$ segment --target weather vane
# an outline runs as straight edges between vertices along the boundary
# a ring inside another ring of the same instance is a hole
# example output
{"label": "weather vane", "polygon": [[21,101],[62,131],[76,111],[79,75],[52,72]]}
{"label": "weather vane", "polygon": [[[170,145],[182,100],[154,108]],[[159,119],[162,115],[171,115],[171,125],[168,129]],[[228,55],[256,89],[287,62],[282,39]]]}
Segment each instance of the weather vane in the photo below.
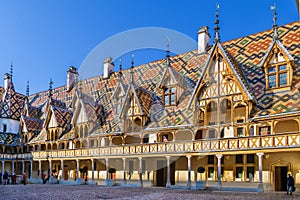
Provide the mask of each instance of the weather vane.
{"label": "weather vane", "polygon": [[275,41],[278,37],[277,26],[278,28],[277,21],[277,13],[276,8],[276,4],[275,1],[273,6],[271,6],[271,10],[275,11],[273,13],[273,20],[274,22],[273,27],[274,33],[273,38]]}
{"label": "weather vane", "polygon": [[218,25],[219,25],[219,20],[218,19],[219,15],[218,11],[220,8],[220,6],[218,2],[216,5],[216,15],[215,26],[214,31],[215,29],[215,42],[219,41],[219,31],[220,29]]}

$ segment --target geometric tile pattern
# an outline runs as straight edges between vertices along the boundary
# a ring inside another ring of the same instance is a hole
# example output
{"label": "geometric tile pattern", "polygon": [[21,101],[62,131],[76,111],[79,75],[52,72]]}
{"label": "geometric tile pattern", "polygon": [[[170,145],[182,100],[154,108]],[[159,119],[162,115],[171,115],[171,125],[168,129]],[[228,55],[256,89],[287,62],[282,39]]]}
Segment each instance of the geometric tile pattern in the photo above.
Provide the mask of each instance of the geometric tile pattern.
{"label": "geometric tile pattern", "polygon": [[[300,96],[298,88],[300,88],[300,30],[299,23],[295,22],[278,28],[278,37],[280,41],[287,50],[294,58],[295,66],[291,91],[280,93],[265,93],[265,76],[263,70],[259,65],[273,41],[273,32],[271,29],[260,33],[249,35],[241,38],[221,43],[231,62],[237,66],[237,73],[241,74],[244,84],[257,102],[254,109],[251,113],[251,117],[291,112],[300,110]],[[162,91],[158,86],[166,69],[166,63],[164,59],[134,67],[133,72],[135,85],[151,94],[151,104],[149,99],[139,98],[145,105],[150,106],[150,119],[145,128],[172,126],[173,125],[183,125],[192,123],[193,115],[192,111],[186,108],[196,84],[203,72],[205,63],[209,54],[199,54],[194,50],[170,58],[170,66],[180,74],[185,79],[187,87],[183,94],[178,99],[178,106],[166,109],[162,104]],[[82,92],[91,97],[96,105],[100,105],[105,117],[105,123],[94,130],[96,134],[111,132],[119,132],[123,130],[118,116],[113,111],[112,96],[119,82],[119,72],[114,72],[107,80],[100,76],[91,78],[81,81]],[[68,92],[66,86],[53,89],[52,98],[56,100],[60,103],[64,102],[65,106],[59,106],[57,117],[63,119],[65,111],[71,103],[77,87]],[[48,91],[33,94],[29,97],[31,105],[35,107],[42,107],[47,103],[48,97]],[[131,70],[122,70],[122,83],[125,87],[130,85]],[[92,104],[88,103],[85,112],[92,112]],[[64,112],[60,111],[63,107]]]}
{"label": "geometric tile pattern", "polygon": [[58,127],[62,127],[64,130],[69,123],[71,119],[72,113],[71,111],[66,109],[54,106],[51,106],[54,116],[57,122]]}
{"label": "geometric tile pattern", "polygon": [[8,84],[7,89],[4,94],[1,102],[0,113],[0,117],[5,118],[9,118],[19,120],[21,116],[21,114],[23,110],[25,100],[25,96],[16,92],[15,92],[13,83],[10,81]]}
{"label": "geometric tile pattern", "polygon": [[42,126],[42,121],[39,119],[35,118],[31,118],[24,116],[22,116],[21,119],[23,122],[28,132],[35,133],[37,133],[35,132],[41,130]]}
{"label": "geometric tile pattern", "polygon": [[15,134],[5,133],[0,132],[0,144],[11,144],[11,145],[15,144],[16,140],[17,137],[18,139],[18,135]]}

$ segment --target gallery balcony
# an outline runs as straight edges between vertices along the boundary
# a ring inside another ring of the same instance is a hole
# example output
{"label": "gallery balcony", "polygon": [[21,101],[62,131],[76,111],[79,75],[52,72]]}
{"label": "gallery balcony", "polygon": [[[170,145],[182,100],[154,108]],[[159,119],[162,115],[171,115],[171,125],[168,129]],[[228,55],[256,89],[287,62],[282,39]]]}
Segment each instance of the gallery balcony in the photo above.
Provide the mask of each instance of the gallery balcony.
{"label": "gallery balcony", "polygon": [[46,159],[50,158],[55,159],[67,158],[71,159],[73,158],[104,157],[119,157],[125,156],[127,157],[140,155],[141,156],[169,155],[174,156],[179,156],[186,153],[198,155],[201,154],[213,154],[217,153],[232,154],[236,154],[252,151],[269,152],[288,151],[299,150],[300,146],[300,132],[295,133],[273,134],[261,136],[254,136],[234,138],[210,139],[206,139],[190,141],[172,141],[160,143],[130,144],[114,146],[98,147],[79,149],[70,149],[32,152],[33,159]]}

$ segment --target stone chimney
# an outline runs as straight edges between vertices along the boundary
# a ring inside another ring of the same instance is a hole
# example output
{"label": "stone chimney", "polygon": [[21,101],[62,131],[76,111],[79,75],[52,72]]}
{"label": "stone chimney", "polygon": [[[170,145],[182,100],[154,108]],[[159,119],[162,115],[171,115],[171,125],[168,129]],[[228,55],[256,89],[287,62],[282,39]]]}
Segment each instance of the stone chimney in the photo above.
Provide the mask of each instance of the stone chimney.
{"label": "stone chimney", "polygon": [[11,75],[9,73],[5,73],[4,76],[4,88],[7,89],[8,87],[8,85],[11,80]]}
{"label": "stone chimney", "polygon": [[77,68],[73,67],[75,66],[70,66],[68,70],[67,71],[67,90],[70,91],[76,83],[78,80],[78,75],[79,75],[77,71]]}
{"label": "stone chimney", "polygon": [[206,53],[206,49],[209,44],[210,40],[210,36],[208,31],[208,27],[207,26],[203,26],[203,28],[202,26],[198,32],[198,53],[200,54],[202,53]]}
{"label": "stone chimney", "polygon": [[114,66],[114,62],[113,64],[112,59],[113,58],[109,57],[105,59],[104,64],[104,73],[103,78],[109,78],[110,74],[113,72]]}

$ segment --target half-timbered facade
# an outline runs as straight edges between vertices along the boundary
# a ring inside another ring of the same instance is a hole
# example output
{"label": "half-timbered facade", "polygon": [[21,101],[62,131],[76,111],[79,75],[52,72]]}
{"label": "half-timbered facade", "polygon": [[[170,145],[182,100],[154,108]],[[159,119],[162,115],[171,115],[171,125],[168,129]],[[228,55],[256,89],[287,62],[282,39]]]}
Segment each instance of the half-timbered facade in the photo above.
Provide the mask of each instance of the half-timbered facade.
{"label": "half-timbered facade", "polygon": [[[132,62],[131,68],[114,72],[111,57],[105,61],[105,75],[78,81],[78,73],[75,67],[69,67],[66,86],[52,89],[52,83],[48,91],[25,96],[14,92],[12,80],[8,81],[4,87],[0,87],[0,132],[2,170],[15,170],[16,163],[21,163],[18,171],[28,171],[32,181],[40,179],[41,170],[58,173],[59,179],[68,182],[86,180],[90,183],[109,184],[111,177],[118,184],[139,184],[143,186],[193,186],[197,180],[207,180],[212,186],[223,187],[237,183],[253,185],[260,189],[280,191],[286,189],[285,176],[290,172],[295,178],[296,184],[300,184],[300,70],[300,26],[298,21],[262,32],[225,42],[220,42],[218,23],[215,29],[214,41],[209,46],[209,35],[206,28],[200,29],[198,38],[207,38],[203,41],[199,41],[199,49],[171,57],[167,51],[167,58],[135,67]],[[199,166],[205,167],[204,174],[196,173]],[[110,176],[109,168],[113,168],[117,171]]]}

